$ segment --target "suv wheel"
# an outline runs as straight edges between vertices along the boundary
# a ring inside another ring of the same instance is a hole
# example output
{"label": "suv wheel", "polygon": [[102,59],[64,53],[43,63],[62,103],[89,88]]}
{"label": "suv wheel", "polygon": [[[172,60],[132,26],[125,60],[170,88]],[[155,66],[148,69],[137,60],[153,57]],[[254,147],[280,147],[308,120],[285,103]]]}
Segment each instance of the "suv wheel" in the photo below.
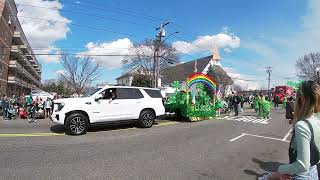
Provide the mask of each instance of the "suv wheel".
{"label": "suv wheel", "polygon": [[139,123],[138,121],[140,127],[147,128],[153,127],[151,126],[154,124],[155,118],[155,114],[150,110],[143,110],[140,114],[139,121]]}
{"label": "suv wheel", "polygon": [[67,133],[71,135],[82,135],[87,133],[88,127],[89,126],[88,119],[87,117],[80,113],[74,113],[67,117],[66,121],[66,125]]}

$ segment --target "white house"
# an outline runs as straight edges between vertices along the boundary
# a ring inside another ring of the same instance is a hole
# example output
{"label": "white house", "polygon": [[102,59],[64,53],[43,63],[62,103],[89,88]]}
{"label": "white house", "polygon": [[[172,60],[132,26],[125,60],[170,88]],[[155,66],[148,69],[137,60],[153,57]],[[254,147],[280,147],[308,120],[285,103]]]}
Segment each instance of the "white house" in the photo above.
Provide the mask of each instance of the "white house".
{"label": "white house", "polygon": [[133,79],[134,72],[133,74],[133,72],[129,72],[127,73],[126,73],[117,78],[116,77],[117,83],[118,85],[131,86]]}

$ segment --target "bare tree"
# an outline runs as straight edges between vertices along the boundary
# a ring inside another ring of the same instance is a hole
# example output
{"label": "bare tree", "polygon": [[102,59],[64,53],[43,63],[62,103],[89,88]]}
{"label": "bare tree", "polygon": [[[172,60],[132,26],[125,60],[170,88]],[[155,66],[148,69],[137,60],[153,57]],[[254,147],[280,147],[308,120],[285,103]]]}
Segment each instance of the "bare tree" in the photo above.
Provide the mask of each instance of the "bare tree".
{"label": "bare tree", "polygon": [[79,95],[82,94],[84,89],[99,77],[99,65],[95,62],[93,61],[91,57],[81,57],[71,56],[67,54],[62,54],[61,57],[61,63],[64,69],[64,73],[61,74],[61,80],[63,81],[73,89],[75,93]]}
{"label": "bare tree", "polygon": [[299,77],[306,80],[312,80],[317,81],[317,75],[316,68],[319,67],[320,67],[320,53],[312,53],[308,54],[296,61],[296,68],[298,72],[298,77]]}
{"label": "bare tree", "polygon": [[[151,39],[147,39],[143,41],[144,42],[134,44],[134,46],[133,47],[129,49],[130,56],[125,57],[123,61],[122,62],[124,66],[123,67],[125,72],[128,72],[134,70],[138,70],[147,74],[151,74],[151,71],[152,73],[154,67],[154,63],[153,54],[155,50],[155,41]],[[175,48],[174,48],[170,45],[165,43],[161,43],[159,47],[160,47],[159,51],[160,66],[160,70],[179,62],[178,58],[178,54]]]}

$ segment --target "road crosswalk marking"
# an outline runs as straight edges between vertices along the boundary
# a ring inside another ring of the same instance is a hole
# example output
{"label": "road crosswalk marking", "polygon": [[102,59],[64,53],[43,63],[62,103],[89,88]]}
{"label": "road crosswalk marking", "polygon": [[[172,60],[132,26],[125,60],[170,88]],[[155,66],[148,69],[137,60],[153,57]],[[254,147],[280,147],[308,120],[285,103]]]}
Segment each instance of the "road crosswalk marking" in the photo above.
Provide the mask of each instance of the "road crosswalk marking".
{"label": "road crosswalk marking", "polygon": [[219,117],[216,119],[225,120],[239,121],[248,122],[257,123],[264,124],[268,124],[270,119],[272,118],[266,119],[261,119],[256,116],[225,116],[223,117]]}

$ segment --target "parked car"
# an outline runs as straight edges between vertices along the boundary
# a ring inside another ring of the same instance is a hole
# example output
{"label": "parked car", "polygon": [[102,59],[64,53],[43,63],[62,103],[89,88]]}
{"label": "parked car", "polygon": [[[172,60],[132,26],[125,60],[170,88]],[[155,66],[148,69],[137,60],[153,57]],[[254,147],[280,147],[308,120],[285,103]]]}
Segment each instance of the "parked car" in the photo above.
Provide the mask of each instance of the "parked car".
{"label": "parked car", "polygon": [[161,93],[159,89],[138,87],[114,86],[106,86],[103,88],[99,88],[84,96],[79,98],[58,99],[54,100],[54,109],[51,118],[55,123],[64,125],[68,133],[72,135],[81,135],[86,133],[90,125],[104,123],[104,124],[113,123],[121,123],[136,122],[140,127],[149,128],[153,125],[156,117],[165,114],[165,109],[163,105]]}

